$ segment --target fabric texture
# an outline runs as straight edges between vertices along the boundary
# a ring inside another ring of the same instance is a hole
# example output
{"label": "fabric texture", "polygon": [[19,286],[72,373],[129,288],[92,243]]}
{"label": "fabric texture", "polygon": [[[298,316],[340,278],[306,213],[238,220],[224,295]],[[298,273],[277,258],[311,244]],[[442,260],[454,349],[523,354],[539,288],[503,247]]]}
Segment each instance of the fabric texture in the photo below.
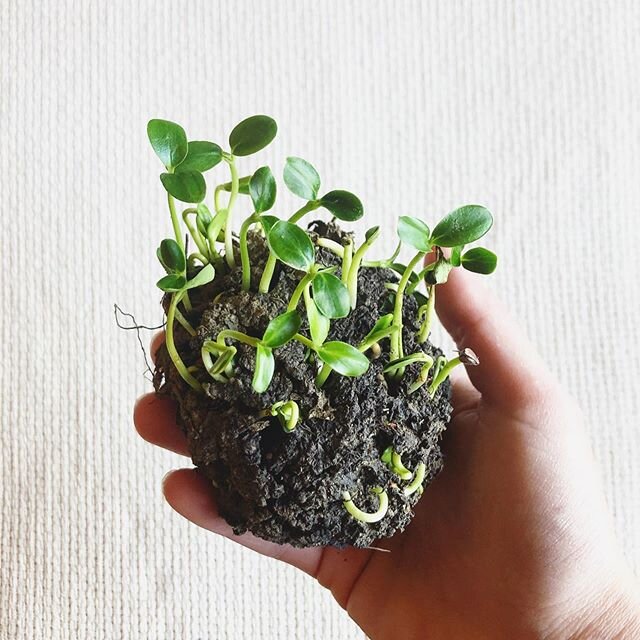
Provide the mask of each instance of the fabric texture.
{"label": "fabric texture", "polygon": [[[550,374],[559,376],[583,405],[620,538],[633,565],[640,566],[640,453],[638,359],[640,150],[639,3],[629,0],[511,2],[463,0],[425,2],[236,0],[231,2],[21,0],[6,2],[0,12],[0,70],[3,312],[0,317],[3,363],[0,374],[0,638],[22,639],[359,638],[363,636],[326,591],[305,576],[189,525],[163,502],[159,485],[163,472],[186,463],[139,440],[130,418],[135,397],[149,388],[135,334],[116,329],[112,306],[115,301],[146,325],[161,323],[155,247],[171,231],[156,160],[146,140],[146,120],[157,116],[181,121],[189,135],[224,142],[233,124],[253,113],[273,114],[281,128],[274,145],[240,165],[249,171],[268,163],[279,176],[286,155],[300,155],[315,163],[327,188],[348,188],[362,197],[369,225],[382,225],[381,256],[394,244],[394,218],[407,213],[432,221],[460,204],[480,201],[494,212],[497,224],[487,242],[500,256],[500,266],[490,284],[519,316],[547,360]],[[288,212],[295,202],[284,194],[277,211]]]}

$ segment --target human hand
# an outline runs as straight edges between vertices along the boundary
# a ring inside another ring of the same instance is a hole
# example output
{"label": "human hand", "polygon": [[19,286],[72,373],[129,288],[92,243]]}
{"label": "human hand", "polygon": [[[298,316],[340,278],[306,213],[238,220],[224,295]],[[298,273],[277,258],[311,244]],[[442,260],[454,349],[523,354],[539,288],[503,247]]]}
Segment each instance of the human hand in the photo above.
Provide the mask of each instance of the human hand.
{"label": "human hand", "polygon": [[[468,345],[479,355],[480,365],[454,377],[454,415],[443,440],[446,467],[418,502],[415,518],[404,532],[380,543],[389,553],[368,549],[296,548],[268,543],[249,534],[236,536],[219,515],[209,483],[193,469],[174,470],[164,478],[164,495],[173,508],[194,523],[303,570],[328,588],[359,626],[373,639],[400,638],[627,638],[640,634],[640,610],[634,584],[615,539],[580,412],[571,398],[551,378],[548,370],[501,306],[467,274],[454,269],[447,284],[438,285],[437,310],[444,325],[460,348]],[[175,406],[167,397],[150,394],[138,400],[134,414],[135,425],[143,439],[188,456],[185,438],[175,423]]]}

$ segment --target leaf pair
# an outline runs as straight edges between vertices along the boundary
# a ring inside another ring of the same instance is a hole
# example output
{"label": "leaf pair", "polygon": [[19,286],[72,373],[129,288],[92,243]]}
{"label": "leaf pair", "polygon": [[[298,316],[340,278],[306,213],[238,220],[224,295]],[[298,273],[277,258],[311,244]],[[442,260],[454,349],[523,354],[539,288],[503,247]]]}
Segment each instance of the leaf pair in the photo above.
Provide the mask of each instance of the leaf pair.
{"label": "leaf pair", "polygon": [[157,286],[162,290],[166,292],[183,292],[207,284],[213,280],[215,276],[215,270],[211,264],[207,265],[200,270],[191,280],[187,281],[186,274],[186,261],[184,253],[182,249],[174,239],[164,239],[161,243],[157,251],[157,257],[167,273],[167,275],[162,278],[157,282]]}
{"label": "leaf pair", "polygon": [[360,219],[364,212],[362,203],[354,194],[343,190],[332,190],[317,200],[321,182],[317,170],[307,161],[298,157],[287,157],[283,177],[286,185],[292,193],[307,201],[317,201],[319,205],[327,209],[337,218],[344,221],[354,221]]}

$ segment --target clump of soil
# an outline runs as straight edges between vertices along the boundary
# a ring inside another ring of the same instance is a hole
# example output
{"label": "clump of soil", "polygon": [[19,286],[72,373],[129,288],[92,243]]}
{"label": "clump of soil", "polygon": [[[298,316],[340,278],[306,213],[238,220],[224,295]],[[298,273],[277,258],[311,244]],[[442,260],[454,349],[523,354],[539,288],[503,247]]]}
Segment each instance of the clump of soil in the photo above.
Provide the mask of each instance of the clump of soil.
{"label": "clump of soil", "polygon": [[[404,465],[413,470],[420,461],[426,464],[425,486],[440,472],[443,463],[439,440],[451,414],[449,381],[441,385],[432,401],[424,386],[409,396],[406,389],[419,373],[419,365],[410,365],[401,381],[389,384],[382,372],[389,359],[389,339],[382,341],[382,352],[363,376],[348,379],[333,372],[321,390],[313,384],[318,367],[300,343],[293,341],[274,351],[276,365],[274,377],[266,393],[256,394],[251,387],[255,350],[238,343],[234,377],[226,385],[212,380],[204,371],[194,374],[203,384],[206,394],[197,393],[182,380],[163,346],[158,353],[154,381],[156,389],[171,396],[177,403],[177,422],[186,435],[194,465],[212,482],[220,513],[238,534],[248,531],[264,539],[300,547],[322,545],[364,547],[404,529],[411,520],[420,491],[405,497],[400,479],[381,461],[382,452],[391,444],[401,454]],[[260,338],[272,317],[284,312],[301,274],[279,263],[269,294],[242,291],[240,270],[218,270],[214,282],[192,293],[193,310],[188,318],[198,335],[192,338],[176,324],[176,345],[186,365],[201,364],[200,349],[204,339],[214,339],[222,329],[234,329]],[[396,273],[388,269],[360,268],[357,306],[347,318],[333,321],[328,339],[358,344],[380,316],[392,310],[393,294],[384,284],[397,281]],[[342,491],[350,491],[356,506],[366,511],[376,511],[379,499],[369,492],[372,486],[381,486],[388,492],[389,508],[385,517],[377,523],[363,523],[353,518],[343,506]],[[407,354],[422,350],[436,358],[442,352],[428,342],[420,345],[415,342],[417,304],[410,294],[404,304],[404,346]],[[295,430],[287,434],[275,417],[262,417],[261,412],[278,401],[296,400],[302,417]],[[264,240],[258,233],[249,238],[252,261],[252,285],[257,286],[268,253]],[[347,235],[335,225],[315,221],[309,231],[339,241]],[[327,265],[338,264],[333,254],[319,249],[318,261]]]}

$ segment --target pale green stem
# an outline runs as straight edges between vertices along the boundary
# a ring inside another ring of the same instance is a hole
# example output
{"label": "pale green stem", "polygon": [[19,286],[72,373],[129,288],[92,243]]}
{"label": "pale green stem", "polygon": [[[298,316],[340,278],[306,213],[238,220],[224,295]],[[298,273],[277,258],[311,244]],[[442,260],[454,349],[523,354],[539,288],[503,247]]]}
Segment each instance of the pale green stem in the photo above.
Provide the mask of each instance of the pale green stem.
{"label": "pale green stem", "polygon": [[227,212],[225,209],[221,209],[215,216],[213,220],[209,225],[207,232],[207,239],[209,244],[210,254],[216,259],[220,257],[216,247],[216,243],[223,227],[225,226],[227,218]]}
{"label": "pale green stem", "polygon": [[346,285],[348,281],[349,276],[349,272],[351,267],[353,256],[353,244],[351,240],[349,240],[347,245],[345,245],[343,255],[343,259],[341,273],[341,278],[342,282]]}
{"label": "pale green stem", "polygon": [[259,285],[259,292],[263,294],[268,292],[271,281],[275,268],[277,261],[275,254],[270,251],[269,256],[264,268]]}
{"label": "pale green stem", "polygon": [[446,379],[454,368],[462,363],[459,356],[450,360],[437,371],[428,389],[431,398],[433,398],[438,388]]}
{"label": "pale green stem", "polygon": [[168,193],[168,204],[170,212],[172,224],[176,241],[184,253],[185,248],[181,230],[178,217],[175,206],[175,201],[172,195]]}
{"label": "pale green stem", "polygon": [[259,344],[259,339],[234,330],[227,329],[219,333],[217,337],[217,342],[220,344],[225,344],[225,339],[232,339],[246,344],[255,348]]}
{"label": "pale green stem", "polygon": [[181,299],[183,303],[185,310],[188,312],[192,311],[192,306],[188,292],[189,291],[184,291],[184,293],[182,299]]}
{"label": "pale green stem", "polygon": [[[415,266],[422,260],[425,254],[424,252],[418,252],[410,262],[404,272],[399,282],[395,297],[392,325],[398,327],[398,331],[391,337],[391,346],[390,361],[403,357],[402,331],[403,323],[402,313],[403,305],[404,291]],[[398,375],[402,375],[401,371]]]}
{"label": "pale green stem", "polygon": [[380,268],[388,268],[397,258],[401,249],[402,243],[399,241],[393,254],[387,259],[375,261],[363,261],[363,266],[367,267]]}
{"label": "pale green stem", "polygon": [[175,317],[179,324],[192,336],[196,336],[196,332],[177,307],[176,306],[175,313]]}
{"label": "pale green stem", "polygon": [[386,492],[381,487],[377,486],[369,490],[373,493],[378,495],[379,501],[379,506],[376,512],[372,513],[367,513],[356,507],[348,491],[344,491],[342,495],[344,506],[351,516],[360,521],[367,523],[374,523],[383,519],[387,512],[388,508],[388,497]]}
{"label": "pale green stem", "polygon": [[424,317],[418,335],[418,343],[422,343],[426,341],[429,336],[434,315],[435,303],[435,297],[436,285],[430,285],[428,288],[428,299],[426,305],[424,305]]}
{"label": "pale green stem", "polygon": [[216,212],[216,213],[220,213],[222,209],[220,201],[220,194],[224,189],[224,185],[217,185],[214,191],[214,208]]}
{"label": "pale green stem", "polygon": [[189,219],[189,215],[196,214],[197,216],[197,210],[193,208],[187,208],[182,213],[182,217],[189,231],[201,254],[207,257],[209,253],[206,241],[197,227],[192,224]]}
{"label": "pale green stem", "polygon": [[356,308],[357,301],[358,273],[363,257],[375,240],[378,234],[374,234],[369,240],[365,240],[355,253],[349,266],[347,280],[346,284],[349,292],[352,310]]}
{"label": "pale green stem", "polygon": [[423,386],[426,382],[429,374],[433,365],[433,357],[427,356],[428,359],[421,369],[418,376],[414,382],[409,386],[407,394],[409,395],[413,393]]}
{"label": "pale green stem", "polygon": [[200,261],[204,265],[209,264],[209,260],[205,256],[198,252],[193,252],[195,253],[191,253],[187,259],[187,262],[190,267],[194,266],[196,260]]}
{"label": "pale green stem", "polygon": [[392,454],[392,463],[395,473],[403,480],[409,480],[412,476],[412,472],[402,463],[401,454],[394,451]]}
{"label": "pale green stem", "polygon": [[244,291],[249,291],[251,282],[251,268],[249,251],[247,241],[247,237],[249,229],[258,219],[258,215],[255,212],[242,223],[239,236],[240,253],[241,257],[242,273],[242,287]]}
{"label": "pale green stem", "polygon": [[316,275],[317,271],[314,264],[308,273],[301,279],[293,293],[289,303],[287,307],[287,312],[292,311],[296,309],[306,287],[312,282]]}
{"label": "pale green stem", "polygon": [[320,204],[319,201],[310,201],[302,207],[289,217],[288,221],[292,223],[296,223],[307,213],[319,208]]}
{"label": "pale green stem", "polygon": [[178,352],[175,345],[173,328],[178,304],[180,299],[176,292],[172,296],[167,314],[166,333],[166,344],[168,352],[176,368],[183,379],[193,388],[198,391],[202,391],[202,387],[199,381],[193,377],[187,369]]}
{"label": "pale green stem", "polygon": [[297,333],[292,338],[296,340],[313,351],[315,352],[316,348],[316,347],[312,341],[306,337],[301,334]]}
{"label": "pale green stem", "polygon": [[330,239],[321,237],[322,238],[318,238],[316,244],[320,247],[324,248],[332,252],[341,259],[343,259],[345,247],[337,242]]}
{"label": "pale green stem", "polygon": [[406,486],[403,491],[405,496],[409,496],[418,491],[422,492],[422,484],[425,477],[426,467],[424,463],[420,462],[416,467],[414,474],[414,478],[411,483]]}
{"label": "pale green stem", "polygon": [[232,211],[238,194],[239,186],[239,178],[233,155],[229,155],[226,159],[230,169],[232,186],[227,208],[227,214],[225,224],[225,255],[227,263],[232,270],[235,266],[235,260],[233,248],[232,229],[231,220],[232,222]]}

